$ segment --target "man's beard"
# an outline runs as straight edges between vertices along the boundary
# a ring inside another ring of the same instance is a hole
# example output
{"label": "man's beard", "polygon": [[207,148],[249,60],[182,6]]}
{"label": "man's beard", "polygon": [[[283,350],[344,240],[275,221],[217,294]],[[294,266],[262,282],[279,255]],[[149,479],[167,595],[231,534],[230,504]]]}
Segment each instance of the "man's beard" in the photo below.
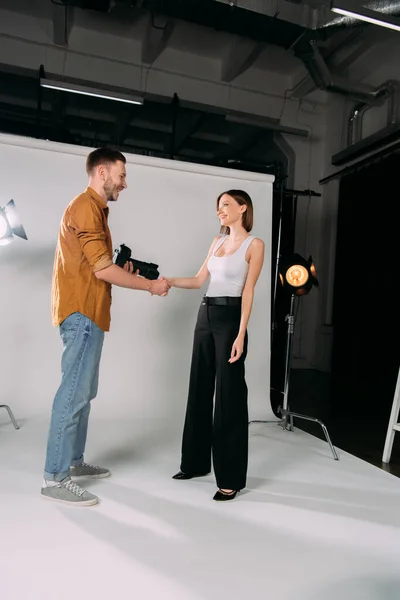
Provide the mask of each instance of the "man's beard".
{"label": "man's beard", "polygon": [[118,186],[111,181],[113,180],[109,177],[105,182],[103,186],[104,191],[107,199],[107,202],[112,202],[118,200],[116,199],[118,198],[114,197],[114,193],[118,194]]}

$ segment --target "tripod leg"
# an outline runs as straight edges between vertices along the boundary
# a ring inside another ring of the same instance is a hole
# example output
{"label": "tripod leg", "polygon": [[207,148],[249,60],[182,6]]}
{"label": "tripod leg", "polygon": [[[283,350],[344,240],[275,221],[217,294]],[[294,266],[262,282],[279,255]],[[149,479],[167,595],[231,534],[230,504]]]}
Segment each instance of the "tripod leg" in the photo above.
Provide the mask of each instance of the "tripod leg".
{"label": "tripod leg", "polygon": [[389,463],[390,461],[392,450],[395,434],[397,430],[398,420],[400,409],[400,369],[399,369],[397,381],[392,406],[386,438],[385,443],[382,460],[385,463]]}
{"label": "tripod leg", "polygon": [[282,419],[281,424],[284,430],[289,431],[294,431],[293,417],[289,409],[284,409],[286,408],[279,407],[279,411],[282,416]]}
{"label": "tripod leg", "polygon": [[17,430],[19,429],[19,425],[17,423],[11,410],[9,406],[5,405],[0,405],[0,408],[4,408],[6,409],[13,424],[15,429]]}
{"label": "tripod leg", "polygon": [[250,425],[254,423],[265,423],[263,424],[270,423],[275,423],[280,424],[281,422],[281,420],[276,420],[272,421],[266,420],[252,420],[250,421],[249,421],[248,425]]}
{"label": "tripod leg", "polygon": [[339,458],[334,447],[332,443],[327,429],[323,422],[319,419],[312,417],[310,417],[289,411],[288,410],[288,415],[289,413],[292,419],[294,417],[299,418],[305,420],[311,421],[319,424],[321,427],[324,433],[326,440],[328,443],[335,460],[339,460]]}
{"label": "tripod leg", "polygon": [[294,426],[293,417],[291,413],[289,414],[290,418],[290,429],[289,429],[290,431],[294,431]]}

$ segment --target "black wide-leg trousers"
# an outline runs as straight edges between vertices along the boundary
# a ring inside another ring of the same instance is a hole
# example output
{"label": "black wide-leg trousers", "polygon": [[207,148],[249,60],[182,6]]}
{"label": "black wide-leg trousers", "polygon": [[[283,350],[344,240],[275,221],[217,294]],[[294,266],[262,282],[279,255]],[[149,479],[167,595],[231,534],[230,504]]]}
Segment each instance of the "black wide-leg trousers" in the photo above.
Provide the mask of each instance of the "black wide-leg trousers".
{"label": "black wide-leg trousers", "polygon": [[[204,298],[199,310],[194,336],[188,398],[182,444],[181,472],[192,474],[207,473],[211,471],[211,455],[218,488],[240,490],[246,486],[248,458],[248,393],[245,378],[245,361],[247,353],[248,336],[246,331],[243,353],[239,360],[233,363],[229,363],[233,344],[239,332],[241,313],[240,301],[235,305],[210,305],[213,299]],[[213,410],[215,391],[215,406]]]}

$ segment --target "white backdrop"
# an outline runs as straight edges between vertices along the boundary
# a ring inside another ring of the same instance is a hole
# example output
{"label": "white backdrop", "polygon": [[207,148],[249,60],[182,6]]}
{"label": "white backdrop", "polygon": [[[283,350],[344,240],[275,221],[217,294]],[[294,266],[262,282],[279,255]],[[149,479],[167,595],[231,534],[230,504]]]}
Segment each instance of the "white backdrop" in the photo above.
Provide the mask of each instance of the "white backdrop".
{"label": "white backdrop", "polygon": [[[90,149],[0,134],[0,162],[2,174],[0,206],[14,199],[28,236],[27,242],[18,238],[11,244],[0,249],[0,403],[10,404],[19,419],[49,413],[60,375],[61,344],[57,329],[52,326],[50,315],[50,293],[54,252],[60,219],[69,201],[86,187],[85,158]],[[272,176],[210,167],[126,154],[128,188],[110,208],[109,222],[115,248],[124,243],[131,248],[135,258],[160,264],[160,273],[166,276],[194,276],[201,266],[213,238],[219,231],[214,199],[223,191],[234,188],[246,190],[254,201],[255,217],[253,234],[264,240],[266,249],[264,267],[256,288],[254,306],[249,325],[249,348],[246,371],[251,418],[274,418],[269,402],[271,256]],[[111,331],[106,335],[101,367],[99,393],[91,409],[99,417],[133,418],[138,417],[183,420],[186,402],[194,325],[203,290],[172,290],[167,298],[151,297],[147,293],[113,287]]]}

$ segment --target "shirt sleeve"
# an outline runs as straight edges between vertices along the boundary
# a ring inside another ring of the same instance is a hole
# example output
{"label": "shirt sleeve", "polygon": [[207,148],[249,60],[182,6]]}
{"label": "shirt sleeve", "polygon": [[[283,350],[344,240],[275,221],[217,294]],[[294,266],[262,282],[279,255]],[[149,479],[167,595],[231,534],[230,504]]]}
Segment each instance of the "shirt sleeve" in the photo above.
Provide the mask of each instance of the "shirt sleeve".
{"label": "shirt sleeve", "polygon": [[97,209],[91,205],[86,205],[82,204],[74,207],[69,216],[69,225],[76,235],[83,253],[94,273],[99,271],[113,264],[112,257],[107,246],[106,239],[106,234],[100,212],[101,209]]}

